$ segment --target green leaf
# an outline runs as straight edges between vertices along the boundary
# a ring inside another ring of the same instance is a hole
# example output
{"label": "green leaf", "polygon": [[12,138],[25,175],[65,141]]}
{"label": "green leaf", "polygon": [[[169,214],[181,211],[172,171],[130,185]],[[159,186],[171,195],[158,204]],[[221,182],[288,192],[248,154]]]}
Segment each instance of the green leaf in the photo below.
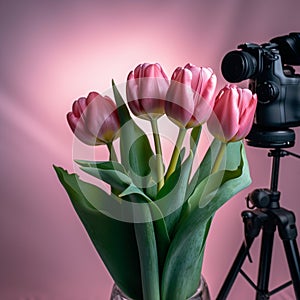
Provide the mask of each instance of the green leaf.
{"label": "green leaf", "polygon": [[214,140],[208,149],[206,153],[199,166],[195,172],[188,186],[187,192],[186,195],[186,199],[188,199],[193,192],[196,186],[206,177],[210,174],[212,167],[212,163],[214,160],[218,152],[221,143],[218,139],[214,139]]}
{"label": "green leaf", "polygon": [[121,190],[126,188],[132,182],[130,177],[123,173],[115,170],[104,170],[86,167],[81,167],[81,171],[82,170],[91,175],[97,178],[102,180],[107,183],[108,183],[114,188],[119,189]]}
{"label": "green leaf", "polygon": [[[122,165],[115,162],[95,162],[77,161],[80,165],[85,166],[81,168],[88,173],[98,178],[102,179],[111,184],[112,187],[116,188],[119,192],[118,196],[126,200],[131,201],[131,198],[135,200],[134,202],[148,205],[141,205],[141,207],[146,206],[144,214],[139,214],[138,222],[144,221],[154,220],[154,229],[157,235],[158,259],[159,259],[158,266],[162,268],[167,251],[169,247],[170,241],[164,217],[158,206],[140,189],[132,183],[129,177],[125,173],[121,173],[125,171]],[[138,214],[137,210],[142,209],[138,206],[135,206],[133,213]],[[145,225],[145,230],[150,230],[149,225]],[[144,226],[135,226],[140,230]],[[149,216],[148,210],[151,212]],[[141,265],[145,262],[141,261]],[[139,253],[141,257],[143,254]]]}
{"label": "green leaf", "polygon": [[164,300],[173,299],[177,300],[190,298],[195,292],[199,284],[201,273],[204,251],[203,243],[205,234],[206,224],[205,220],[202,220],[201,226],[197,226],[186,236],[179,242],[176,238],[172,243],[169,250],[162,278],[162,294],[161,298]]}
{"label": "green leaf", "polygon": [[195,154],[200,138],[202,129],[202,125],[199,126],[195,127],[194,127],[191,132],[190,139],[190,148],[192,151],[195,156]]}
{"label": "green leaf", "polygon": [[[162,299],[186,299],[194,293],[198,286],[201,273],[202,263],[204,248],[210,222],[213,215],[223,204],[242,189],[249,185],[251,181],[247,161],[243,144],[239,143],[234,145],[230,145],[230,151],[227,152],[228,158],[227,166],[235,169],[226,169],[223,174],[220,185],[212,198],[208,201],[203,198],[204,207],[200,207],[194,203],[203,197],[205,192],[208,197],[212,189],[205,190],[204,184],[201,189],[197,186],[190,198],[188,202],[192,203],[193,208],[189,212],[188,217],[185,216],[180,222],[180,225],[171,243],[167,257],[162,278]],[[207,177],[203,180],[214,180],[216,176],[220,176],[220,172]],[[235,155],[235,159],[230,157]]]}
{"label": "green leaf", "polygon": [[[137,219],[139,220],[144,220],[148,221],[153,220],[153,224],[155,232],[157,247],[158,262],[159,270],[162,271],[166,255],[170,244],[170,240],[167,228],[164,217],[159,207],[149,198],[145,194],[132,184],[125,190],[123,192],[120,196],[126,199],[135,199],[134,203],[147,204],[147,209],[150,209],[151,215],[148,214],[148,210],[139,215],[137,211],[134,212],[138,215],[143,216]],[[136,207],[136,211],[140,209],[140,207]]]}
{"label": "green leaf", "polygon": [[141,267],[142,286],[143,292],[143,300],[160,300],[160,288],[159,279],[158,258],[154,228],[152,221],[147,223],[134,223],[136,237],[139,251],[139,255]]}
{"label": "green leaf", "polygon": [[130,115],[130,113],[124,101],[122,96],[119,91],[113,79],[112,81],[112,86],[115,100],[118,107],[118,113],[121,127],[126,124],[126,123],[132,119]]}
{"label": "green leaf", "polygon": [[[142,286],[143,294],[143,300],[160,300],[159,266],[157,246],[154,227],[153,222],[149,222],[139,223],[135,222],[134,225],[135,232],[139,253],[140,264],[141,270]],[[140,215],[144,216],[145,219],[152,219],[151,213],[150,206],[146,205],[139,205],[135,210],[133,214],[138,216],[138,220],[140,219]],[[129,197],[132,202],[143,204],[144,200],[140,194],[131,194]]]}
{"label": "green leaf", "polygon": [[144,132],[134,121],[131,117],[128,109],[123,99],[114,82],[113,83],[113,89],[114,95],[118,108],[118,113],[121,125],[120,134],[120,148],[122,165],[123,165],[137,187],[145,189],[147,192],[147,188],[151,188],[151,193],[153,193],[153,188],[149,186],[149,182],[153,182],[152,178],[157,178],[155,171],[151,169],[149,164],[154,154],[152,150],[147,136]]}
{"label": "green leaf", "polygon": [[[185,198],[186,187],[188,183],[189,177],[191,170],[193,159],[193,154],[191,151],[190,154],[183,164],[176,169],[167,180],[164,186],[159,192],[155,201],[159,206],[161,210],[165,216],[165,220],[168,230],[170,236],[172,236],[176,224],[179,219],[181,214],[182,208]],[[174,207],[176,208],[174,211]]]}
{"label": "green leaf", "polygon": [[75,162],[79,165],[83,167],[86,167],[97,168],[105,170],[116,170],[121,172],[126,173],[126,171],[123,166],[119,163],[115,161],[93,161],[79,160],[75,160]]}
{"label": "green leaf", "polygon": [[[135,235],[135,229],[132,223],[123,222],[110,217],[106,213],[105,203],[110,202],[122,210],[122,206],[113,195],[109,195],[95,186],[80,180],[76,174],[69,174],[61,168],[53,166],[61,183],[64,187],[69,196],[74,208],[83,224],[97,251],[117,285],[131,298],[136,299],[141,299],[142,285],[139,258],[138,247]],[[131,276],[128,276],[129,269]]]}
{"label": "green leaf", "polygon": [[120,192],[121,192],[125,189],[130,185],[132,184],[132,180],[131,179],[125,172],[125,170],[122,165],[119,164],[115,162],[96,162],[98,163],[88,165],[84,163],[80,162],[81,165],[85,165],[80,168],[80,169],[89,174],[97,178],[102,180],[107,183],[114,189]]}

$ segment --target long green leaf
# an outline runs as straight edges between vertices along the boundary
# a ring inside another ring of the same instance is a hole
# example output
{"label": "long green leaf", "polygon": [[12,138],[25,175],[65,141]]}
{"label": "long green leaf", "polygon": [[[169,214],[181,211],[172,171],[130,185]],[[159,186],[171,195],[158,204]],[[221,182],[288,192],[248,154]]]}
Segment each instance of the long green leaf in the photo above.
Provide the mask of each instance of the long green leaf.
{"label": "long green leaf", "polygon": [[[167,252],[169,247],[170,241],[168,232],[164,217],[158,206],[139,188],[132,182],[130,184],[126,174],[120,174],[122,171],[122,167],[115,163],[107,164],[98,162],[93,164],[80,161],[80,164],[84,166],[83,170],[95,176],[105,180],[113,186],[119,188],[120,192],[119,196],[125,199],[139,199],[140,203],[149,204],[146,206],[141,206],[141,209],[145,209],[144,216],[146,220],[153,219],[153,224],[148,222],[144,224],[135,224],[135,230],[139,246],[139,250],[141,269],[143,281],[143,289],[148,289],[156,283],[149,282],[149,274],[152,278],[154,275],[149,272],[149,267],[154,268],[154,264],[160,269],[162,269]],[[155,234],[157,262],[155,263],[147,257],[147,253],[153,255],[152,251],[153,245],[153,238],[150,237]],[[150,243],[146,248],[147,250],[141,248],[146,244]],[[150,298],[151,300],[154,296],[150,293]],[[150,210],[150,215],[146,213]],[[137,211],[140,207],[136,207]],[[154,231],[152,233],[152,226]],[[88,167],[92,165],[92,168]],[[141,253],[142,250],[145,253]]]}
{"label": "long green leaf", "polygon": [[188,199],[192,193],[193,193],[196,186],[205,178],[209,175],[212,168],[212,163],[218,152],[218,150],[221,144],[219,140],[218,139],[214,139],[212,143],[208,149],[206,153],[199,166],[195,172],[188,186],[187,192],[186,195],[186,199]]}
{"label": "long green leaf", "polygon": [[[192,295],[198,286],[201,273],[203,253],[205,242],[207,235],[207,227],[214,213],[228,200],[242,189],[249,185],[251,181],[245,153],[243,145],[239,144],[238,150],[236,144],[228,153],[232,156],[238,156],[227,164],[233,166],[233,161],[238,162],[235,166],[235,169],[226,170],[222,179],[221,184],[215,193],[213,198],[208,201],[202,200],[205,205],[204,207],[195,206],[189,213],[188,218],[185,218],[181,221],[180,226],[174,238],[171,243],[169,251],[167,256],[162,279],[162,300],[172,299],[177,300],[186,299]],[[203,195],[203,190],[197,189],[197,187],[191,197],[199,201],[199,197]]]}
{"label": "long green leaf", "polygon": [[[139,253],[141,259],[148,259],[146,254],[148,250],[154,251],[152,243],[150,240],[154,240],[153,239],[152,235],[155,234],[156,248],[157,261],[155,257],[155,262],[158,266],[159,276],[160,279],[163,268],[165,260],[170,244],[170,240],[165,220],[162,213],[156,203],[150,199],[140,192],[135,191],[137,188],[132,185],[129,188],[130,192],[125,191],[122,196],[126,199],[134,199],[134,202],[141,204],[134,208],[134,215],[136,218],[136,223],[144,223],[144,225],[135,225],[138,242],[141,242],[141,245],[145,245],[147,241],[143,239],[149,239],[150,247],[147,251],[146,250],[142,250],[140,246],[139,251],[145,251],[145,253]],[[141,260],[141,265],[144,264],[147,266],[150,262],[152,268],[154,268],[153,263],[154,262],[144,261]],[[145,270],[145,266],[141,266],[141,272],[148,270],[148,266]],[[150,284],[152,286],[153,283],[145,282],[146,285]],[[147,276],[152,274],[146,274],[144,280],[146,280]],[[153,226],[154,233],[151,231]],[[144,236],[148,234],[150,236]]]}
{"label": "long green leaf", "polygon": [[[136,241],[134,224],[120,221],[105,215],[106,207],[101,203],[106,197],[106,201],[111,201],[118,205],[121,211],[122,205],[116,201],[114,197],[107,194],[95,186],[80,180],[76,174],[69,174],[61,168],[53,166],[61,183],[64,187],[69,196],[74,208],[83,224],[97,251],[117,285],[131,298],[136,299],[142,299],[141,293],[142,289],[141,274],[140,270],[138,246]],[[130,276],[127,275],[130,269]]]}
{"label": "long green leaf", "polygon": [[[154,226],[153,221],[140,223],[141,222],[135,222],[134,225],[135,232],[139,253],[140,264],[141,270],[142,286],[143,294],[143,300],[160,300],[160,284],[159,265],[158,256],[157,245]],[[150,207],[148,205],[144,205],[144,199],[138,194],[131,194],[129,197],[132,202],[142,204],[137,207],[133,213],[134,218],[138,215],[137,219],[139,220],[141,215],[146,219],[152,219]]]}
{"label": "long green leaf", "polygon": [[100,179],[109,184],[114,188],[119,190],[123,190],[124,189],[129,185],[132,183],[131,178],[125,174],[119,171],[115,170],[104,170],[88,167],[81,167],[80,169],[89,174],[99,179]]}
{"label": "long green leaf", "polygon": [[168,179],[163,187],[159,192],[155,201],[158,205],[165,216],[165,220],[168,230],[170,236],[173,236],[175,226],[180,217],[183,205],[185,198],[186,187],[188,182],[193,160],[193,154],[191,151],[190,154],[181,166],[178,166],[176,170],[171,175]]}
{"label": "long green leaf", "polygon": [[112,84],[114,96],[118,107],[118,113],[121,125],[120,134],[120,148],[122,164],[132,179],[135,185],[141,188],[145,189],[146,193],[148,188],[153,192],[153,186],[149,186],[149,182],[153,182],[153,178],[157,178],[157,176],[155,168],[151,169],[150,164],[151,158],[154,158],[154,154],[152,150],[147,136],[144,132],[134,121],[131,117],[128,109],[123,99],[114,82]]}
{"label": "long green leaf", "polygon": [[190,139],[190,148],[192,151],[195,156],[195,154],[200,138],[202,129],[202,125],[200,125],[198,126],[193,128],[191,132]]}
{"label": "long green leaf", "polygon": [[81,165],[81,169],[87,173],[110,184],[113,188],[118,189],[119,193],[118,195],[120,198],[129,199],[125,196],[129,196],[133,194],[138,194],[143,198],[145,203],[149,204],[153,220],[159,220],[160,227],[163,231],[162,236],[166,237],[167,243],[169,243],[169,239],[166,225],[164,223],[164,216],[160,210],[160,209],[143,191],[133,184],[130,177],[128,177],[122,165],[116,162],[97,162],[77,161],[77,163]]}
{"label": "long green leaf", "polygon": [[[153,220],[153,226],[155,233],[156,246],[157,250],[158,262],[159,271],[162,272],[163,267],[166,255],[169,248],[170,243],[170,239],[164,216],[161,211],[157,204],[140,191],[137,187],[132,184],[125,190],[119,195],[127,199],[135,199],[134,203],[139,203],[143,205],[142,207],[138,206],[135,211],[136,216],[138,216],[137,220],[141,223],[139,220],[146,220],[142,223],[147,223]],[[138,213],[141,209],[142,213]],[[148,212],[149,209],[150,215]],[[150,226],[149,224],[147,228]],[[139,228],[139,226],[136,227]]]}
{"label": "long green leaf", "polygon": [[88,167],[106,170],[116,170],[121,172],[126,173],[126,171],[122,164],[119,163],[115,161],[95,161],[79,160],[75,160],[75,162],[79,165],[83,167]]}
{"label": "long green leaf", "polygon": [[125,169],[122,165],[115,161],[94,161],[78,160],[74,161],[81,166],[81,170],[107,183],[111,186],[111,192],[115,194],[115,195],[119,195],[121,191],[123,191],[126,187],[132,183],[131,178],[127,174]]}
{"label": "long green leaf", "polygon": [[77,163],[81,165],[80,169],[89,174],[97,178],[102,180],[110,185],[113,189],[119,193],[125,189],[132,184],[131,178],[127,175],[125,170],[123,166],[119,163],[110,161],[106,162],[96,162],[76,161]]}

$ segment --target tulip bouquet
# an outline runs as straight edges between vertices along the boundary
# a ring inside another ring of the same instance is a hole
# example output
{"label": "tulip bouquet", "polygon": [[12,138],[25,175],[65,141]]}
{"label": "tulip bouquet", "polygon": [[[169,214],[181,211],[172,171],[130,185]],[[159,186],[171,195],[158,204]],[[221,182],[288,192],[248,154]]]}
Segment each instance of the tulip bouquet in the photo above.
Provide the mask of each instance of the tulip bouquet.
{"label": "tulip bouquet", "polygon": [[[68,122],[77,139],[88,145],[106,145],[109,157],[106,161],[75,160],[82,171],[109,185],[109,192],[95,184],[89,183],[59,167],[54,168],[90,238],[116,284],[129,298],[146,300],[187,299],[193,295],[199,285],[205,245],[211,222],[216,211],[235,194],[250,184],[250,175],[243,142],[252,125],[257,100],[250,90],[227,84],[215,97],[216,77],[211,69],[188,64],[175,70],[170,80],[159,64],[141,64],[129,73],[126,83],[126,92],[123,96],[116,84],[112,84],[113,97],[104,96],[92,91],[87,98],[81,98],[74,102],[72,110],[67,116]],[[167,154],[163,153],[159,124],[161,116],[169,120],[174,128],[178,128],[178,137],[167,160]],[[207,128],[214,138],[200,161],[195,157],[200,144],[202,128]],[[137,118],[143,119],[151,125],[151,134],[148,136],[138,123]],[[183,145],[188,140],[189,146]]]}

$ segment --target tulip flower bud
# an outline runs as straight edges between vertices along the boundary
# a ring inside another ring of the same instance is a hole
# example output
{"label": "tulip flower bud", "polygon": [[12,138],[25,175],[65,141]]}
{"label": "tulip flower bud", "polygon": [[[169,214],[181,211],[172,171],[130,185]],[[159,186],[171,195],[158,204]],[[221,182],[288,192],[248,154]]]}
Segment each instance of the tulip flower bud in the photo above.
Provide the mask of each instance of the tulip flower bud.
{"label": "tulip flower bud", "polygon": [[141,118],[148,120],[158,118],[164,114],[164,106],[165,98],[169,83],[167,76],[160,65],[158,63],[152,64],[145,63],[137,66],[134,70],[129,73],[127,80],[126,89],[126,93],[129,106],[133,114]]}
{"label": "tulip flower bud", "polygon": [[213,135],[224,143],[237,141],[242,139],[247,136],[251,129],[253,122],[257,101],[257,96],[248,89],[243,89],[233,85],[226,85],[219,93],[216,99],[213,113],[207,124],[209,130]]}
{"label": "tulip flower bud", "polygon": [[214,94],[216,87],[217,79],[211,68],[198,67],[188,63],[183,69],[179,67],[173,72],[169,89],[168,90],[166,98],[165,109],[167,116],[175,123],[179,126],[187,128],[195,127],[207,121],[212,111],[214,104]]}
{"label": "tulip flower bud", "polygon": [[90,145],[98,145],[111,143],[114,139],[118,137],[118,133],[120,126],[116,105],[110,97],[106,96],[102,96],[95,92],[90,92],[87,98],[82,97],[73,103],[72,112],[67,113],[67,120],[71,129],[74,133],[76,137],[84,143]]}

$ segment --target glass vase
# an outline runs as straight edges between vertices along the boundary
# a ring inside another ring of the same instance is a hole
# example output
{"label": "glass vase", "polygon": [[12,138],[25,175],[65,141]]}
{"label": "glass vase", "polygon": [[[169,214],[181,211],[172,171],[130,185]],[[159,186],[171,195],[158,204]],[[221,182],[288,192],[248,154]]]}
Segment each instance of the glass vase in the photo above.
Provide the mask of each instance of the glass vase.
{"label": "glass vase", "polygon": [[[205,280],[202,275],[201,279],[200,284],[195,294],[187,300],[208,300],[212,299],[210,297],[208,286]],[[125,295],[118,287],[116,284],[114,284],[112,290],[110,300],[133,300]],[[184,299],[175,299],[178,300],[186,300]]]}

